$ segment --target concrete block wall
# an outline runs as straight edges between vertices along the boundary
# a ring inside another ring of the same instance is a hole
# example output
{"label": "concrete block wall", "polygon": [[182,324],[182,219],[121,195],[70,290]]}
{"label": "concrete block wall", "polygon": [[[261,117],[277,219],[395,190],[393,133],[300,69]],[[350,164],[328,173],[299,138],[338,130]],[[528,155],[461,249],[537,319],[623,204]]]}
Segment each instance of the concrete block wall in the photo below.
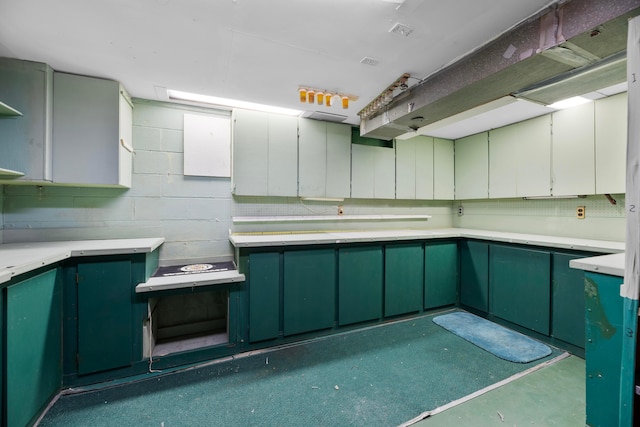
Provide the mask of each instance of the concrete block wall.
{"label": "concrete block wall", "polygon": [[[471,200],[455,202],[453,223],[455,227],[483,229],[510,232],[551,235],[623,242],[626,237],[625,194],[611,195],[617,204],[612,204],[602,195],[597,195],[574,199],[549,199],[535,200],[511,199],[483,200]],[[577,206],[584,206],[586,215],[584,219],[575,218]],[[457,206],[463,206],[465,213],[461,216],[457,215]]]}

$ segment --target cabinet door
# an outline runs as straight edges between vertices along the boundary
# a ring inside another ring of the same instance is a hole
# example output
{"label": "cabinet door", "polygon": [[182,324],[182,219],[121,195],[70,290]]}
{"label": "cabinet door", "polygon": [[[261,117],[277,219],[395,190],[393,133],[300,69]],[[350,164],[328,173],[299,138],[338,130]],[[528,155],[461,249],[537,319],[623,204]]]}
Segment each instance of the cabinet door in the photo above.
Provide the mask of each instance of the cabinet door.
{"label": "cabinet door", "polygon": [[61,311],[62,297],[60,286],[56,279],[56,269],[7,287],[6,295],[6,378],[4,376],[6,396],[6,426],[22,426],[29,425],[31,420],[59,390],[62,378],[61,365],[61,322],[62,316]]}
{"label": "cabinet door", "polygon": [[331,197],[346,198],[350,197],[351,187],[351,126],[337,123],[326,123],[327,138],[326,145],[326,190],[325,197]]}
{"label": "cabinet door", "polygon": [[552,113],[553,128],[552,145],[552,163],[553,195],[582,195],[595,194],[595,157],[594,134],[594,103],[590,102],[579,106]]}
{"label": "cabinet door", "polygon": [[453,141],[439,138],[434,138],[433,144],[433,198],[437,200],[454,200],[454,145]]}
{"label": "cabinet door", "polygon": [[326,193],[327,149],[327,143],[326,122],[309,119],[299,119],[299,195],[313,197],[324,197]]}
{"label": "cabinet door", "polygon": [[424,280],[423,276],[424,268],[424,252],[421,244],[408,244],[388,245],[385,249],[385,300],[384,313],[386,317],[413,312],[420,311],[422,307]]}
{"label": "cabinet door", "polygon": [[498,317],[548,336],[550,331],[550,278],[551,264],[549,252],[496,245],[490,245],[490,279],[489,283],[490,305],[490,312]]}
{"label": "cabinet door", "polygon": [[551,188],[551,125],[549,116],[544,116],[502,127],[489,132],[489,198],[500,198],[534,196],[550,196]]}
{"label": "cabinet door", "polygon": [[133,332],[132,319],[132,291],[131,260],[78,264],[78,295],[78,371],[80,375],[122,367],[129,366],[132,360]]}
{"label": "cabinet door", "polygon": [[285,336],[327,328],[334,326],[335,316],[336,270],[336,257],[334,249],[311,249],[313,250],[289,251],[284,252],[283,303],[284,324],[283,324]]}
{"label": "cabinet door", "polygon": [[433,172],[433,137],[420,136],[405,140],[396,140],[396,199],[420,200],[433,199],[433,189],[434,185]]}
{"label": "cabinet door", "polygon": [[558,253],[552,253],[552,298],[551,302],[552,314],[551,336],[582,348],[585,346],[585,306],[584,283],[584,271],[568,267],[570,260],[582,258],[578,255]]}
{"label": "cabinet door", "polygon": [[403,199],[416,200],[416,146],[418,137],[405,140],[396,140],[396,184],[397,188],[396,195],[396,199]]}
{"label": "cabinet door", "polygon": [[377,199],[395,199],[395,150],[391,148],[381,147],[374,147],[374,197]]}
{"label": "cabinet door", "polygon": [[277,338],[279,333],[280,297],[280,254],[275,252],[267,253],[252,253],[249,257],[249,336],[250,342],[254,342],[269,339]]}
{"label": "cabinet door", "polygon": [[51,116],[53,97],[53,73],[51,68],[45,64],[8,58],[0,58],[0,100],[22,113],[22,117],[0,118],[0,169],[6,169],[25,174],[16,181],[51,181],[51,146],[52,142],[51,133]]}
{"label": "cabinet door", "polygon": [[455,154],[455,200],[472,199],[488,198],[489,157],[488,159],[488,134],[485,132],[456,140],[454,144]]}
{"label": "cabinet door", "polygon": [[54,73],[53,134],[53,181],[57,183],[65,183],[87,185],[120,185],[120,86],[118,82],[90,77],[60,73]]}
{"label": "cabinet door", "polygon": [[375,319],[382,317],[383,285],[383,254],[382,247],[345,247],[339,249],[339,258],[338,299],[339,303],[338,320],[340,325],[345,325]]}
{"label": "cabinet door", "polygon": [[119,139],[120,143],[119,148],[119,182],[122,186],[130,188],[132,183],[132,173],[133,163],[132,159],[133,137],[133,104],[127,93],[121,87],[119,97]]}
{"label": "cabinet door", "polygon": [[456,242],[443,242],[441,243],[431,243],[425,244],[424,253],[425,272],[424,289],[424,308],[428,309],[457,303],[458,277],[458,250]]}
{"label": "cabinet door", "polygon": [[233,135],[232,139],[233,149],[233,163],[232,174],[234,195],[249,195],[264,196],[268,195],[268,116],[263,113],[245,110],[233,110]]}
{"label": "cabinet door", "polygon": [[489,312],[489,246],[487,243],[471,241],[463,241],[460,245],[460,300],[461,304],[474,308],[483,312]]}
{"label": "cabinet door", "polygon": [[269,196],[296,196],[298,193],[298,121],[297,117],[272,114],[268,115],[268,187],[267,191]]}
{"label": "cabinet door", "polygon": [[626,184],[626,159],[627,137],[627,92],[595,101],[595,154],[596,194],[616,194],[625,192]]}
{"label": "cabinet door", "polygon": [[351,168],[352,172],[351,193],[351,198],[374,198],[375,176],[375,147],[357,144],[352,144],[352,164]]}

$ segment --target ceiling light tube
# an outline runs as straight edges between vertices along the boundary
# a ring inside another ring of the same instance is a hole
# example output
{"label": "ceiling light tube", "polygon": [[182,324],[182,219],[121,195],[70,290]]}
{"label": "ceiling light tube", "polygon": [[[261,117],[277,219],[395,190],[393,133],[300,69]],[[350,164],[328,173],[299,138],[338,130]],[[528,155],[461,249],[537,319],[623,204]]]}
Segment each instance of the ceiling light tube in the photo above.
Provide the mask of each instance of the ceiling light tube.
{"label": "ceiling light tube", "polygon": [[179,91],[173,90],[167,90],[168,95],[170,100],[176,100],[202,104],[230,109],[236,108],[252,110],[286,115],[295,116],[300,116],[303,111],[279,107],[231,99]]}

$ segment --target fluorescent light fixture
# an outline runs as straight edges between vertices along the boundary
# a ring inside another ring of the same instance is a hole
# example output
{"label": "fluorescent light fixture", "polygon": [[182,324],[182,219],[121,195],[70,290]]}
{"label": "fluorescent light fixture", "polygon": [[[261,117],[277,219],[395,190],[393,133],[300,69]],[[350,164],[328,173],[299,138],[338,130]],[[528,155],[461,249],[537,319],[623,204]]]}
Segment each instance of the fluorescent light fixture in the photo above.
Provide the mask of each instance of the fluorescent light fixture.
{"label": "fluorescent light fixture", "polygon": [[592,102],[592,100],[581,96],[577,96],[561,100],[547,106],[547,107],[560,110],[561,109],[565,109]]}
{"label": "fluorescent light fixture", "polygon": [[293,116],[298,116],[302,114],[302,111],[279,107],[236,100],[205,95],[179,91],[168,89],[167,91],[169,99],[193,102],[218,106],[223,107],[239,108]]}

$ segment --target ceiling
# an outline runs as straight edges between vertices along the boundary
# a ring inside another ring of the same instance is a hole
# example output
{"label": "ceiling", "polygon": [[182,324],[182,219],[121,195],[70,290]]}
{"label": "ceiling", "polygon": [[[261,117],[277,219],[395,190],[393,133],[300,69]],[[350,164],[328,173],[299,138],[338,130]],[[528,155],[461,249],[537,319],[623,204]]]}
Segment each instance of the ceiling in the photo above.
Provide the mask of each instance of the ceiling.
{"label": "ceiling", "polygon": [[[412,86],[554,4],[558,0],[469,0],[447,1],[424,0],[115,0],[96,2],[81,0],[44,1],[40,0],[0,1],[0,55],[47,63],[56,70],[118,80],[135,97],[154,100],[167,100],[166,89],[171,89],[303,110],[308,114],[316,111],[347,116],[345,123],[360,124],[358,112],[405,72],[412,76],[407,83]],[[345,111],[339,104],[329,107],[299,103],[297,91],[300,85],[349,94],[358,98]],[[389,31],[397,22],[412,29],[408,36]],[[377,60],[376,66],[360,63],[366,57]]]}

